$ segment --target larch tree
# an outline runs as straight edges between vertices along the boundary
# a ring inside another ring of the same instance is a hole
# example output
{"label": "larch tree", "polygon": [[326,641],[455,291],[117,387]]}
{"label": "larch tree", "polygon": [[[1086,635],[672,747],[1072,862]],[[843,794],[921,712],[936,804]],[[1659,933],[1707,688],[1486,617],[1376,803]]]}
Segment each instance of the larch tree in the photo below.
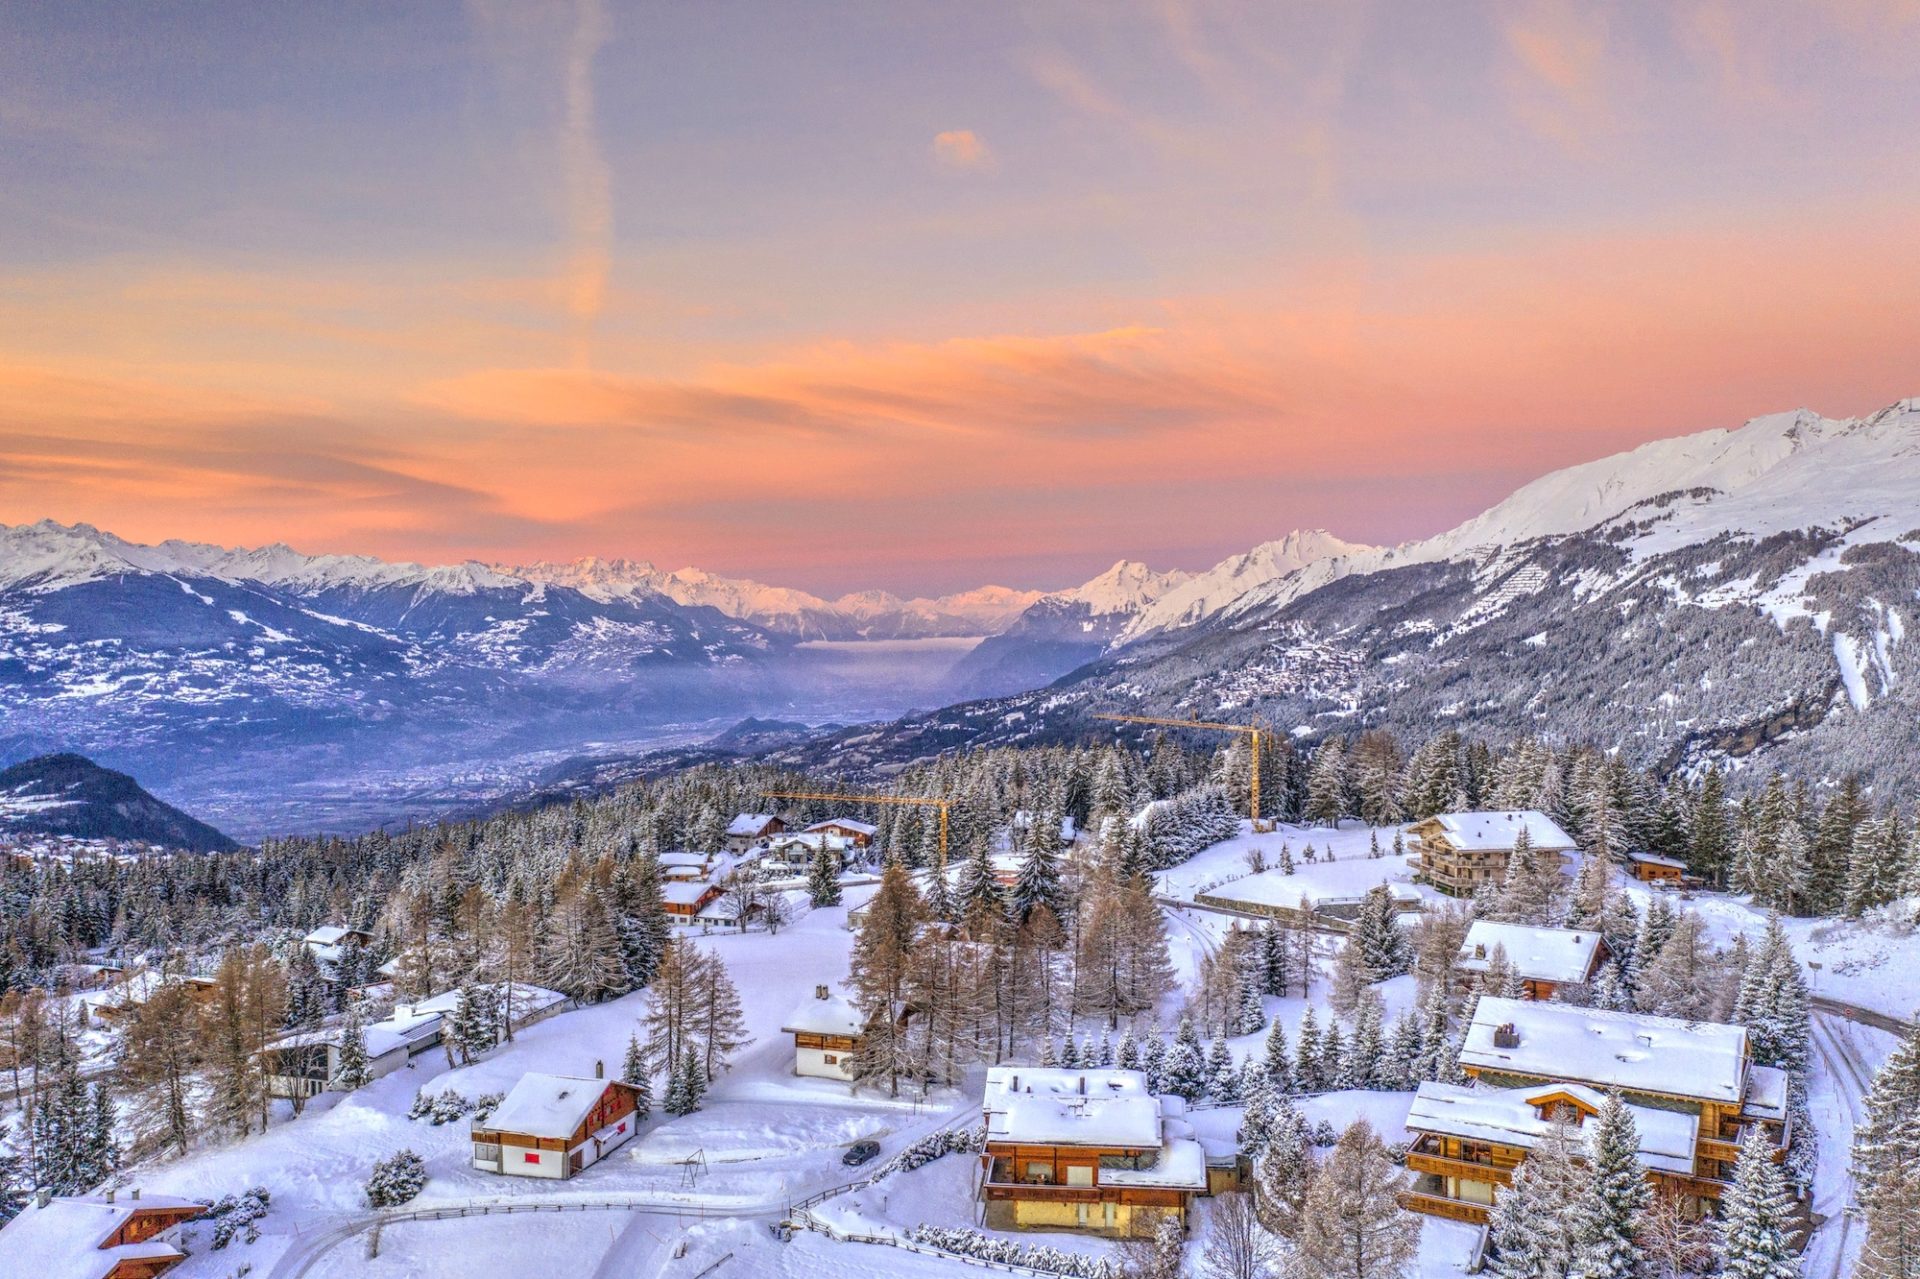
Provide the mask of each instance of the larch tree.
{"label": "larch tree", "polygon": [[912,1046],[902,1018],[911,979],[914,955],[925,916],[923,902],[904,865],[896,859],[885,864],[879,889],[867,907],[851,953],[849,979],[867,1025],[859,1048],[851,1057],[851,1068],[858,1082],[885,1082],[890,1096],[898,1096],[900,1080],[912,1072]]}
{"label": "larch tree", "polygon": [[1380,1139],[1364,1119],[1346,1128],[1327,1160],[1314,1175],[1301,1211],[1295,1251],[1288,1271],[1297,1279],[1397,1279],[1406,1274],[1418,1250],[1420,1224],[1398,1206],[1401,1176]]}

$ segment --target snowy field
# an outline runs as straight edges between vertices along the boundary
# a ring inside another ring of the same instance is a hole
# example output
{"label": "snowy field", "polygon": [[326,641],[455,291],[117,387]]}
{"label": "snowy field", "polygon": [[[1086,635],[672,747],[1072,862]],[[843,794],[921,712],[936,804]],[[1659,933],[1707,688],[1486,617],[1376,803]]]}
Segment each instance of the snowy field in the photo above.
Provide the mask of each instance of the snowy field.
{"label": "snowy field", "polygon": [[[1371,888],[1385,882],[1429,900],[1439,896],[1434,890],[1414,883],[1407,855],[1392,854],[1395,827],[1373,828],[1350,821],[1338,829],[1277,823],[1272,832],[1254,834],[1249,823],[1241,822],[1241,833],[1156,876],[1158,891],[1165,896],[1190,901],[1202,893],[1244,901],[1294,906],[1304,897],[1311,903],[1359,899]],[[1295,870],[1285,875],[1277,869],[1283,845],[1291,848]],[[1256,849],[1265,855],[1266,872],[1252,873],[1247,856]],[[1309,864],[1305,857],[1310,845],[1317,859]],[[1369,856],[1376,839],[1382,856]]]}

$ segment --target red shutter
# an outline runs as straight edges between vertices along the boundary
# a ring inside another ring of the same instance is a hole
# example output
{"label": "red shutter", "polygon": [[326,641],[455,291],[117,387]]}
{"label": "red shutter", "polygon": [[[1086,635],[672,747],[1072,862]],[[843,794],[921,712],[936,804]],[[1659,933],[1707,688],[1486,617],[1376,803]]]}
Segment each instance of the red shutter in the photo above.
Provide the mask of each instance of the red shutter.
{"label": "red shutter", "polygon": [[537,1164],[540,1162],[540,1155],[535,1152],[528,1152],[523,1155],[523,1162]]}

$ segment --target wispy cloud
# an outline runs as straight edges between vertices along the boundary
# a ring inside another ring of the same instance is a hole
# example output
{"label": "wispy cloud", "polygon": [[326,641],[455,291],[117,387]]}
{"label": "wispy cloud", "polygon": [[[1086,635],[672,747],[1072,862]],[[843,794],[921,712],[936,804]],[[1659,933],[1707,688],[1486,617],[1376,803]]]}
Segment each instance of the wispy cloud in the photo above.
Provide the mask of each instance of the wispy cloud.
{"label": "wispy cloud", "polygon": [[994,167],[995,159],[985,140],[969,128],[941,131],[933,139],[933,151],[937,160],[947,167],[962,170],[985,170]]}
{"label": "wispy cloud", "polygon": [[1584,150],[1613,123],[1607,92],[1608,18],[1603,10],[1578,8],[1567,0],[1536,0],[1505,22],[1502,33],[1517,65],[1510,82],[1517,116],[1532,129],[1575,150]]}

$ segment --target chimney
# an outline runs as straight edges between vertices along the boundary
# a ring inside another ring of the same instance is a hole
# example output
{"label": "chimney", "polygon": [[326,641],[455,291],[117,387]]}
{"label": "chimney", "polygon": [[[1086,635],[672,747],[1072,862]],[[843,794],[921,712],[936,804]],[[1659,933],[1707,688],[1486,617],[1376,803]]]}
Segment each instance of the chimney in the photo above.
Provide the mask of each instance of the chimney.
{"label": "chimney", "polygon": [[1487,949],[1484,943],[1475,945],[1475,958],[1482,960],[1487,959]]}
{"label": "chimney", "polygon": [[35,1202],[37,1207],[44,1209],[50,1205],[52,1194],[50,1188],[38,1188],[35,1193]]}
{"label": "chimney", "polygon": [[141,1196],[140,1188],[134,1187],[130,1189],[129,1194],[131,1200],[138,1201]]}
{"label": "chimney", "polygon": [[1078,1090],[1080,1096],[1086,1096],[1087,1086],[1086,1076],[1083,1074],[1078,1077]]}
{"label": "chimney", "polygon": [[596,1060],[595,1067],[595,1079],[605,1079],[604,1060]]}
{"label": "chimney", "polygon": [[1495,1048],[1510,1049],[1516,1048],[1521,1044],[1516,1025],[1512,1021],[1498,1026],[1495,1030],[1493,1039]]}
{"label": "chimney", "polygon": [[829,985],[821,984],[815,986],[815,997],[819,1000],[825,1000],[829,999]]}
{"label": "chimney", "polygon": [[108,1187],[104,1194],[105,1200],[109,1205],[115,1201],[116,1191],[113,1187]]}

